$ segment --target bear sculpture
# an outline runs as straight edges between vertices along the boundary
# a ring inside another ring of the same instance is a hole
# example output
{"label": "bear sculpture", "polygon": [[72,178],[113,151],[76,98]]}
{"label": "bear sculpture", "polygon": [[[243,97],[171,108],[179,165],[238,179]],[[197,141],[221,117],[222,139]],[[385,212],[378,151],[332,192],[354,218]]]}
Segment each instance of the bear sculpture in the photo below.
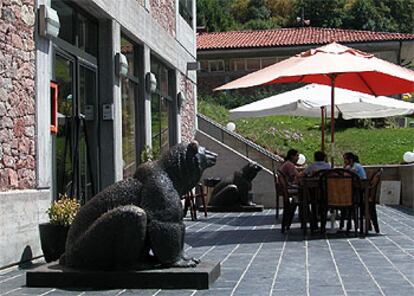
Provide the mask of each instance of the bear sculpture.
{"label": "bear sculpture", "polygon": [[248,192],[252,189],[252,181],[256,176],[257,174],[262,168],[258,165],[254,163],[250,162],[239,171],[234,172],[234,174],[225,178],[225,179],[219,182],[214,188],[211,197],[209,201],[209,206],[218,207],[228,207],[251,206],[255,205],[252,200],[252,193]]}
{"label": "bear sculpture", "polygon": [[187,144],[179,144],[172,148],[158,160],[142,164],[138,167],[134,176],[115,183],[96,195],[81,208],[70,228],[67,239],[65,252],[60,259],[61,265],[82,269],[108,270],[117,269],[142,269],[165,266],[180,267],[194,267],[199,261],[192,258],[186,258],[183,251],[185,230],[181,200],[181,196],[196,185],[205,169],[215,164],[217,155],[194,143]]}

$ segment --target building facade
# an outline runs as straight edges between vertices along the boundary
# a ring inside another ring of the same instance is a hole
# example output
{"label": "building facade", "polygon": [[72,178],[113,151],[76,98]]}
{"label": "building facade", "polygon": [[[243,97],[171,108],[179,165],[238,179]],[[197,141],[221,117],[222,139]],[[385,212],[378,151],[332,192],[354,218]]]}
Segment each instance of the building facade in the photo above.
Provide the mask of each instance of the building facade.
{"label": "building facade", "polygon": [[[414,34],[378,32],[340,29],[306,27],[290,28],[266,30],[205,33],[197,34],[197,54],[202,70],[198,75],[198,92],[209,93],[216,87],[240,77],[283,60],[301,52],[327,44],[333,41],[364,51],[372,53],[381,58],[397,64],[414,66]],[[272,85],[273,89],[283,88],[283,85]]]}
{"label": "building facade", "polygon": [[[94,0],[69,1],[59,0],[3,0],[0,4],[0,223],[0,268],[42,255],[37,225],[48,220],[46,210],[52,201],[62,194],[77,197],[82,203],[110,184],[132,174],[147,152],[158,154],[179,142],[193,140],[196,127],[196,72],[187,70],[188,64],[196,61],[195,0],[130,0],[116,1]],[[56,10],[61,28],[57,37],[41,34],[40,29],[43,21],[41,11],[45,7]]]}

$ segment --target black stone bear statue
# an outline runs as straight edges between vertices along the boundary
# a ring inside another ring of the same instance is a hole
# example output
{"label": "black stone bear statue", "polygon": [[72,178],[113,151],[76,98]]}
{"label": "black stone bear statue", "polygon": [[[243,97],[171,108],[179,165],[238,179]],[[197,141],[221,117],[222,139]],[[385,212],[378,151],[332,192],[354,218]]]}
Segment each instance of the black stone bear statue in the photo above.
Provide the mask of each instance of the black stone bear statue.
{"label": "black stone bear statue", "polygon": [[60,264],[70,267],[82,269],[108,270],[119,269],[143,269],[157,267],[194,267],[199,261],[192,258],[186,258],[183,251],[185,230],[181,200],[181,196],[196,185],[205,169],[215,164],[217,155],[200,146],[195,142],[188,144],[179,144],[173,147],[158,160],[142,164],[138,167],[134,176],[115,183],[96,195],[80,209],[69,231],[66,243],[66,250],[60,259]]}
{"label": "black stone bear statue", "polygon": [[252,188],[252,180],[256,177],[257,173],[263,168],[255,163],[250,162],[239,171],[234,172],[234,174],[227,177],[216,185],[213,190],[209,203],[210,206],[219,207],[228,207],[251,206],[255,205],[252,200],[252,193],[248,193]]}

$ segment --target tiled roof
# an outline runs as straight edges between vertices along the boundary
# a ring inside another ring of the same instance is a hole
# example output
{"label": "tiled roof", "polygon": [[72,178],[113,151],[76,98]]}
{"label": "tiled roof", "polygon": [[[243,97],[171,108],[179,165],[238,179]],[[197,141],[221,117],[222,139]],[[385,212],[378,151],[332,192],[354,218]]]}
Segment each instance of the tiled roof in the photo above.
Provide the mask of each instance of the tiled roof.
{"label": "tiled roof", "polygon": [[202,33],[197,35],[197,50],[225,49],[248,48],[263,47],[290,46],[320,44],[326,44],[335,41],[341,43],[366,42],[385,41],[414,40],[414,34],[400,33],[377,32],[354,30],[309,27],[302,28],[289,28],[265,30],[247,31],[218,32],[212,33]]}

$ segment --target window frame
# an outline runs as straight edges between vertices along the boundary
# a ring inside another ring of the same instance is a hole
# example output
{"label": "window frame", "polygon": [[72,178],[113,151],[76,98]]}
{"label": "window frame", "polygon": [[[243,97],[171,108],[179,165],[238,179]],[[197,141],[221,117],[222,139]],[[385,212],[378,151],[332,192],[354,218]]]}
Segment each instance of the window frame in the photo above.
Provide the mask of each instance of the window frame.
{"label": "window frame", "polygon": [[[153,65],[156,64],[160,65],[162,69],[166,71],[166,76],[168,84],[167,87],[167,95],[161,91],[161,82],[157,76],[157,88],[151,95],[151,101],[153,101],[155,96],[159,102],[158,111],[161,115],[162,104],[167,104],[168,106],[167,114],[168,118],[168,140],[169,148],[176,144],[177,140],[175,135],[177,134],[176,125],[176,119],[177,111],[175,107],[174,101],[175,91],[175,83],[176,79],[175,74],[175,70],[167,66],[168,65],[155,55],[151,55],[151,70],[155,75]],[[156,135],[153,134],[153,126],[151,126],[151,145],[155,137],[160,137],[160,146],[161,146],[162,127],[158,130]],[[151,107],[151,119],[153,115]],[[160,122],[161,124],[161,117]]]}
{"label": "window frame", "polygon": [[[223,59],[215,59],[213,60],[208,60],[208,71],[211,72],[225,72],[225,64]],[[221,64],[222,68],[222,70],[218,70],[214,71],[211,70],[212,67],[210,66],[214,63],[218,63]]]}
{"label": "window frame", "polygon": [[[122,39],[124,39],[133,46],[133,54],[134,72],[132,73],[129,72],[125,75],[123,83],[128,84],[129,89],[131,86],[134,90],[134,98],[132,99],[134,103],[134,117],[133,119],[135,132],[134,136],[135,150],[135,169],[141,163],[140,154],[141,152],[139,148],[139,122],[138,118],[140,113],[139,108],[139,95],[140,81],[139,77],[140,57],[140,45],[127,36],[128,35],[121,31],[121,53],[122,51]],[[124,158],[124,148],[122,144],[122,155]],[[122,95],[124,90],[121,90],[121,97]],[[125,167],[123,167],[123,174],[125,173],[124,171]],[[123,142],[123,135],[121,135],[122,139]],[[123,101],[122,104],[123,107]]]}
{"label": "window frame", "polygon": [[[262,69],[262,57],[255,57],[253,58],[247,58],[243,59],[245,60],[245,70],[248,71],[256,71]],[[259,64],[258,67],[259,68],[252,69],[248,67],[248,63],[249,59],[250,61],[257,60]]]}
{"label": "window frame", "polygon": [[194,20],[193,9],[194,4],[193,0],[179,0],[179,7],[178,12],[179,10],[179,15],[183,18],[190,27],[193,28],[193,18]]}
{"label": "window frame", "polygon": [[[62,39],[58,36],[59,37],[52,37],[53,42],[57,43],[62,42],[72,46],[76,48],[80,51],[92,56],[96,59],[98,58],[99,46],[99,41],[97,37],[96,39],[95,50],[92,52],[86,50],[86,43],[84,45],[85,49],[82,49],[79,44],[80,42],[80,20],[79,15],[85,18],[89,22],[96,26],[96,34],[99,35],[99,22],[97,18],[75,3],[68,1],[64,0],[62,1],[58,1],[66,5],[72,9],[72,21],[71,19],[72,27],[72,42]],[[51,6],[53,6],[53,2],[59,2],[56,0],[55,1],[51,0]]]}

